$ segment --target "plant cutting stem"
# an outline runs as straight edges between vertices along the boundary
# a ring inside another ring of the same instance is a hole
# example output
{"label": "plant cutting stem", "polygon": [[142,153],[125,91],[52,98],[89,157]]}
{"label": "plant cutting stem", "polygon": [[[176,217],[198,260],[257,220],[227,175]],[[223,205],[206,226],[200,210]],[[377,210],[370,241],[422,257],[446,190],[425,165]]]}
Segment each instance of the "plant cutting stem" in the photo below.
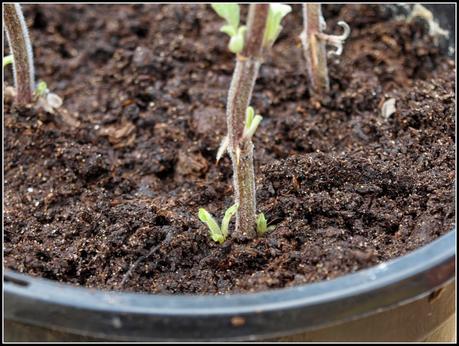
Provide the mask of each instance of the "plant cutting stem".
{"label": "plant cutting stem", "polygon": [[246,112],[250,104],[253,89],[262,60],[263,46],[263,40],[269,8],[269,4],[251,4],[249,8],[247,31],[243,50],[238,56],[230,87],[227,104],[227,121],[229,144],[228,150],[233,164],[233,182],[235,197],[235,201],[239,206],[236,216],[236,229],[233,236],[241,238],[252,238],[256,236],[255,226],[256,222],[256,207],[255,182],[253,160],[253,145],[250,137],[245,137],[244,132]]}
{"label": "plant cutting stem", "polygon": [[14,77],[16,92],[16,102],[19,104],[26,104],[32,102],[34,86],[34,75],[33,54],[27,28],[21,8],[19,4],[4,4],[4,23],[9,44],[13,57],[13,63]]}
{"label": "plant cutting stem", "polygon": [[326,43],[321,37],[322,31],[325,24],[322,15],[321,4],[313,3],[308,4],[303,4],[303,10],[304,30],[300,36],[302,43],[307,66],[307,73],[310,85],[310,93],[312,97],[326,95],[330,90],[328,74],[327,61]]}

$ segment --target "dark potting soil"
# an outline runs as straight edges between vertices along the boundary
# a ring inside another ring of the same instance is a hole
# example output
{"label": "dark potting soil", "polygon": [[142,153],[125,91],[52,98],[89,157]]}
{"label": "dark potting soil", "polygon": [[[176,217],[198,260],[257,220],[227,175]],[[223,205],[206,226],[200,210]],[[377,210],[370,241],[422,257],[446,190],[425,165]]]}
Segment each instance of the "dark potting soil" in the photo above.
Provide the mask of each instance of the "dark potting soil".
{"label": "dark potting soil", "polygon": [[[390,19],[389,10],[376,5],[324,6],[329,32],[341,33],[336,21],[345,20],[353,30],[341,57],[329,63],[332,92],[321,104],[310,100],[299,36],[303,25],[299,6],[284,21],[284,29],[260,72],[253,96],[253,105],[264,118],[254,138],[258,208],[276,228],[269,234],[244,243],[230,238],[221,246],[211,241],[206,227],[197,218],[198,207],[204,207],[220,219],[233,200],[231,163],[227,156],[217,164],[215,158],[220,141],[226,132],[225,103],[235,58],[227,49],[228,38],[218,31],[223,22],[205,5],[24,5],[25,14],[31,30],[38,76],[65,100],[64,107],[54,115],[28,108],[15,108],[7,97],[5,103],[4,266],[28,274],[88,287],[164,293],[217,294],[265,290],[330,279],[392,259],[424,245],[452,229],[454,221],[455,127],[454,62],[440,54],[424,23]],[[382,104],[391,97],[396,99],[396,112],[386,119],[381,114]],[[137,267],[125,275],[137,260]]]}

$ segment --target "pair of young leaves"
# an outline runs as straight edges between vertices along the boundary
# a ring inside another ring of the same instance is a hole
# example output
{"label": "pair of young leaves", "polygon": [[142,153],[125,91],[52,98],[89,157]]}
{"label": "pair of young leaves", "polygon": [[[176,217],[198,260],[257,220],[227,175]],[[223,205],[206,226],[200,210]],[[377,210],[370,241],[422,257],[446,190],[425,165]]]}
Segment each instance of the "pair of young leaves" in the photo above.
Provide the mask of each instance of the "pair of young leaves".
{"label": "pair of young leaves", "polygon": [[[244,37],[246,29],[246,26],[239,26],[240,22],[240,9],[238,4],[228,3],[215,3],[211,5],[215,12],[226,21],[226,24],[222,26],[220,30],[230,36],[229,50],[236,54],[242,52],[244,45]],[[291,7],[288,5],[277,3],[273,3],[269,5],[269,9],[265,33],[264,35],[263,46],[268,47],[272,45],[277,38],[282,28],[280,24],[283,17],[284,17],[291,11]]]}
{"label": "pair of young leaves", "polygon": [[[249,106],[246,111],[246,115],[245,126],[243,134],[244,137],[249,139],[253,136],[257,129],[260,123],[263,118],[261,115],[255,115],[255,111],[254,111],[253,107]],[[222,141],[218,150],[216,158],[218,163],[226,151],[229,144],[229,140],[228,136],[225,136]]]}
{"label": "pair of young leaves", "polygon": [[[212,215],[203,208],[199,208],[199,219],[208,226],[212,240],[221,244],[225,241],[228,235],[228,230],[230,221],[233,215],[236,213],[239,206],[236,204],[226,210],[225,214],[222,221],[221,228],[217,222]],[[257,218],[256,223],[257,233],[261,235],[273,229],[275,226],[268,226],[267,221],[263,213],[260,213]]]}

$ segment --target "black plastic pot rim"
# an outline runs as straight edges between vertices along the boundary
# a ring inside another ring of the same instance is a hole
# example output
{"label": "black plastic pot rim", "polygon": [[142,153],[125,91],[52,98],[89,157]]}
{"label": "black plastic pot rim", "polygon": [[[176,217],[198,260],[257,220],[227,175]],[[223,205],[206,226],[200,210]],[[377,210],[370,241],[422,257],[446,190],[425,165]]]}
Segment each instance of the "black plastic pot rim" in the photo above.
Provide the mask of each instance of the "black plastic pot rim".
{"label": "black plastic pot rim", "polygon": [[[37,304],[44,307],[58,307],[69,312],[73,311],[84,312],[88,317],[98,312],[111,318],[122,318],[127,315],[136,316],[137,320],[150,317],[156,320],[158,317],[168,319],[178,328],[182,323],[190,328],[190,336],[194,335],[192,329],[209,322],[224,329],[231,317],[240,316],[247,322],[251,334],[258,335],[263,334],[276,335],[295,330],[307,330],[361,317],[418,299],[453,280],[455,276],[455,260],[456,228],[431,243],[408,254],[373,267],[327,281],[287,288],[255,293],[231,294],[219,296],[203,295],[167,295],[108,291],[79,287],[30,276],[7,270],[4,277],[5,303],[8,297],[14,298],[15,303],[5,309],[5,317],[14,320],[24,320],[36,324],[43,324],[38,318],[20,313],[35,308],[29,304]],[[74,322],[45,321],[58,328],[78,330],[78,317]],[[100,335],[96,320],[93,330],[85,330],[87,335]],[[244,335],[244,328],[240,328],[239,332],[230,333],[229,337]],[[216,337],[212,331],[204,332],[203,337]],[[277,321],[268,323],[274,317]],[[151,329],[151,325],[144,326]]]}

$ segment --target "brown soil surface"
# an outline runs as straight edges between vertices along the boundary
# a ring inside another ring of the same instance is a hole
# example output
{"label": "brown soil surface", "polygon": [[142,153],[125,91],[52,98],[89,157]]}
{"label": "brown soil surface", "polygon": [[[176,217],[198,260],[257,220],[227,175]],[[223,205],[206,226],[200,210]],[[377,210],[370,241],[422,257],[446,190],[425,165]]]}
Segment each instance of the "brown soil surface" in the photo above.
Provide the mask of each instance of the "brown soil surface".
{"label": "brown soil surface", "polygon": [[[204,207],[219,218],[233,202],[230,158],[215,162],[216,151],[226,130],[225,102],[234,64],[234,56],[227,51],[227,37],[218,30],[223,22],[205,5],[24,5],[35,53],[38,77],[47,81],[50,89],[64,98],[64,107],[56,115],[12,106],[10,99],[5,101],[4,254],[5,266],[20,272],[87,287],[168,293],[217,294],[265,290],[330,279],[392,259],[426,244],[452,229],[455,217],[454,199],[455,159],[455,64],[437,50],[423,23],[389,20],[389,13],[378,6],[325,6],[329,32],[341,32],[335,22],[345,19],[353,30],[339,61],[330,61],[331,95],[320,105],[310,102],[299,36],[302,24],[299,6],[285,19],[284,30],[262,68],[251,102],[264,119],[254,138],[258,208],[276,228],[268,235],[244,242],[229,238],[222,246],[210,241],[207,228],[197,218],[198,207]],[[396,112],[386,120],[381,115],[381,104],[393,96],[396,100]],[[127,279],[121,284],[131,265],[146,255]]]}

